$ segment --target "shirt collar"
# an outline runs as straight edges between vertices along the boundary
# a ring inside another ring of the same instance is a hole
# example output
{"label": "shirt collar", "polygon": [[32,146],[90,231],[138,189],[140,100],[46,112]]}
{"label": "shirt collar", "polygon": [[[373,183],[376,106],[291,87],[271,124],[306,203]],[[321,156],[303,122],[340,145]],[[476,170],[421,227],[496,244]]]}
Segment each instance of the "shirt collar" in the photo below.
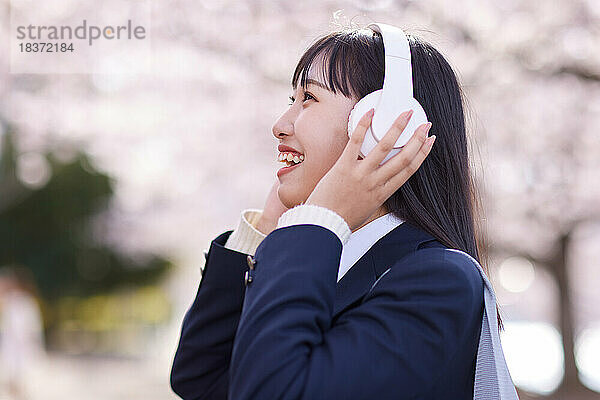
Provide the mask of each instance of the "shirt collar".
{"label": "shirt collar", "polygon": [[386,235],[395,228],[404,222],[404,221],[391,213],[388,213],[370,222],[359,229],[351,233],[350,237],[343,247],[340,262],[337,281],[339,281],[354,264],[380,239]]}

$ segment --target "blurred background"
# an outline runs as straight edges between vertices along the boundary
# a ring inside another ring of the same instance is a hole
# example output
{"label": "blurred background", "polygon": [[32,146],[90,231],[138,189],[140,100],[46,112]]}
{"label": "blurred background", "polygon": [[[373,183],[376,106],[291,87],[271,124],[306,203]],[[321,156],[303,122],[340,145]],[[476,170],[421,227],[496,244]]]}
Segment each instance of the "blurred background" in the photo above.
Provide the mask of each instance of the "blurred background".
{"label": "blurred background", "polygon": [[[397,25],[432,42],[448,59],[458,73],[468,101],[473,163],[484,200],[491,273],[505,323],[502,340],[507,362],[522,399],[600,399],[600,202],[600,2],[595,0],[309,1],[150,1],[150,63],[142,72],[130,73],[114,65],[108,73],[52,74],[10,73],[10,1],[0,0],[0,399],[176,399],[167,382],[183,316],[195,296],[204,259],[202,252],[218,234],[235,227],[242,209],[260,208],[276,176],[276,143],[269,128],[287,107],[291,74],[300,55],[315,37],[339,25],[381,22]],[[76,12],[83,2],[61,0],[39,10],[54,17]],[[139,0],[104,0],[95,8],[122,10]]]}

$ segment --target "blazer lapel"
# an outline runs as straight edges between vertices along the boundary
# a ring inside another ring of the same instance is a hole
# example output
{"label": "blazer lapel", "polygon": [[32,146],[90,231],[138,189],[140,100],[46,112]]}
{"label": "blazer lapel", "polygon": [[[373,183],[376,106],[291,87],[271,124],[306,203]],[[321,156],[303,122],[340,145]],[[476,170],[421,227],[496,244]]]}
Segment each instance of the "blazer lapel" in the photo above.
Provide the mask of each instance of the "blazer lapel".
{"label": "blazer lapel", "polygon": [[341,311],[367,293],[370,288],[376,279],[374,265],[370,254],[372,247],[349,269],[336,286],[336,295],[334,303],[334,308],[333,317],[335,318]]}
{"label": "blazer lapel", "polygon": [[398,260],[414,251],[424,242],[437,240],[433,237],[406,221],[381,238],[351,267],[337,284],[333,315],[334,319],[347,308],[367,294],[377,279]]}

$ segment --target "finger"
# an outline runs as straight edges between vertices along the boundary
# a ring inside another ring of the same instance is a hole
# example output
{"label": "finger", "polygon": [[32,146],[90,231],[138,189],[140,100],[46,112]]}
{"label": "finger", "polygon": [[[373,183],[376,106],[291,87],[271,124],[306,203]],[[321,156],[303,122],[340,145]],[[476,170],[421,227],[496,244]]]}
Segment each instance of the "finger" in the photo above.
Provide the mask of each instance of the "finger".
{"label": "finger", "polygon": [[368,112],[363,115],[354,131],[353,131],[349,141],[347,144],[345,149],[340,158],[347,158],[351,161],[355,161],[359,158],[360,154],[360,150],[364,141],[365,136],[368,129],[371,123],[374,112],[374,108],[371,108]]}
{"label": "finger", "polygon": [[430,122],[420,125],[415,132],[415,133],[399,153],[396,154],[377,169],[377,178],[384,182],[388,180],[393,176],[401,172],[401,170],[409,166],[413,159],[418,156],[419,152],[423,148],[429,130],[431,126]]}
{"label": "finger", "polygon": [[398,138],[402,133],[411,117],[413,113],[413,110],[409,110],[404,112],[398,116],[386,133],[384,137],[380,140],[366,158],[367,162],[371,168],[377,168],[393,148]]}
{"label": "finger", "polygon": [[385,184],[384,187],[386,191],[386,195],[389,197],[409,179],[418,169],[422,164],[428,155],[429,155],[435,140],[435,135],[428,138],[415,156],[408,165],[397,173],[391,176]]}
{"label": "finger", "polygon": [[399,173],[395,175],[389,180],[385,183],[384,187],[386,198],[391,196],[395,192],[410,179],[410,178],[418,169],[427,156],[430,152],[434,141],[435,141],[435,136],[433,136],[427,140],[426,144],[424,145],[423,156],[414,159],[410,166],[404,169]]}

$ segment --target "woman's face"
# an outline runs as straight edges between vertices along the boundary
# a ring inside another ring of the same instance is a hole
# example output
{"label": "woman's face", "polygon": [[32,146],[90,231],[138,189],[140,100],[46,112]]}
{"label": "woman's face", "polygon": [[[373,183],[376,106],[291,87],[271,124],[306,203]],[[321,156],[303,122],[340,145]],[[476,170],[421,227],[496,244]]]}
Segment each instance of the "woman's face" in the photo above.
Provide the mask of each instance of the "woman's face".
{"label": "woman's face", "polygon": [[[290,208],[305,201],[320,180],[335,163],[343,151],[348,141],[347,128],[349,114],[357,100],[345,97],[340,93],[335,94],[327,89],[319,73],[314,73],[312,67],[308,74],[307,89],[303,89],[300,84],[293,91],[290,101],[290,107],[277,119],[272,128],[273,135],[279,140],[279,145],[289,146],[303,155],[303,161],[285,172],[278,171],[278,178],[280,183],[278,193],[280,199],[285,206]],[[279,155],[284,152],[287,156],[288,151],[280,151]],[[287,164],[282,163],[282,168]]]}

